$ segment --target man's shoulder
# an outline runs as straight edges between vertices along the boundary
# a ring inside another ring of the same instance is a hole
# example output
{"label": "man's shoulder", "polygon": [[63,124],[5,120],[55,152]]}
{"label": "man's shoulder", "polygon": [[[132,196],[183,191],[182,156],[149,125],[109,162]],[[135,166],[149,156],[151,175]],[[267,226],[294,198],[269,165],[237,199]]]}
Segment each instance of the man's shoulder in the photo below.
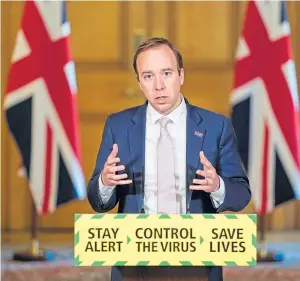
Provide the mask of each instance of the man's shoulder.
{"label": "man's shoulder", "polygon": [[117,112],[110,114],[110,117],[115,118],[116,118],[133,117],[134,115],[137,111],[142,105],[138,105],[140,106],[130,107],[132,108],[127,108]]}
{"label": "man's shoulder", "polygon": [[194,105],[190,105],[193,109],[194,110],[199,114],[204,121],[213,122],[225,122],[223,121],[229,118],[223,114],[213,111],[200,107]]}
{"label": "man's shoulder", "polygon": [[131,121],[132,119],[141,107],[143,107],[143,105],[138,105],[140,106],[137,106],[125,109],[118,112],[113,113],[108,116],[108,119],[110,119],[110,122],[117,125],[121,125],[122,124],[123,126],[127,124],[131,124]]}

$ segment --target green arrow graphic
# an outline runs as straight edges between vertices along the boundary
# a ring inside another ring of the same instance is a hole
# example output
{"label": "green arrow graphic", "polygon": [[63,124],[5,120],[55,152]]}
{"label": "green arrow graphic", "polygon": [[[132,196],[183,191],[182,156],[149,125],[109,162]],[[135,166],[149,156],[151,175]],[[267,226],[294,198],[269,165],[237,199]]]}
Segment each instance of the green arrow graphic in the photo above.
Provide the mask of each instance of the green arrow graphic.
{"label": "green arrow graphic", "polygon": [[92,219],[101,219],[106,215],[102,214],[96,214],[92,216]]}
{"label": "green arrow graphic", "polygon": [[249,266],[255,266],[257,262],[256,261],[252,256],[252,261],[247,262]]}
{"label": "green arrow graphic", "polygon": [[74,245],[76,246],[79,242],[79,235],[80,235],[79,231],[75,234],[74,239]]}
{"label": "green arrow graphic", "polygon": [[183,214],[180,216],[184,219],[193,219],[193,216],[189,214]]}
{"label": "green arrow graphic", "polygon": [[96,261],[92,263],[92,266],[101,266],[106,262],[104,261]]}
{"label": "green arrow graphic", "polygon": [[75,222],[83,215],[80,214],[75,214],[74,216]]}
{"label": "green arrow graphic", "polygon": [[169,266],[170,265],[167,261],[163,261],[158,265],[161,266]]}
{"label": "green arrow graphic", "polygon": [[236,262],[232,261],[225,261],[225,264],[228,266],[237,266]]}
{"label": "green arrow graphic", "polygon": [[163,214],[159,216],[159,219],[170,219],[170,216],[166,214]]}
{"label": "green arrow graphic", "polygon": [[148,265],[150,261],[140,261],[135,265],[138,266],[147,266]]}
{"label": "green arrow graphic", "polygon": [[184,266],[192,266],[192,263],[189,261],[180,261],[181,265]]}
{"label": "green arrow graphic", "polygon": [[145,214],[141,214],[137,216],[136,219],[147,219],[149,215]]}
{"label": "green arrow graphic", "polygon": [[203,214],[202,216],[206,219],[215,219],[215,215],[209,214]]}
{"label": "green arrow graphic", "polygon": [[256,249],[257,245],[257,241],[255,235],[252,234],[252,244]]}
{"label": "green arrow graphic", "polygon": [[238,217],[236,215],[232,214],[225,214],[225,217],[228,219],[238,219]]}
{"label": "green arrow graphic", "polygon": [[80,260],[79,254],[74,260],[74,264],[75,266],[79,266],[82,262]]}
{"label": "green arrow graphic", "polygon": [[200,235],[200,246],[204,241],[204,240]]}
{"label": "green arrow graphic", "polygon": [[256,225],[257,221],[257,216],[254,214],[248,214],[248,216]]}
{"label": "green arrow graphic", "polygon": [[126,261],[118,261],[113,265],[118,266],[123,266],[128,262]]}
{"label": "green arrow graphic", "polygon": [[206,266],[214,266],[214,263],[211,261],[202,261],[202,263]]}
{"label": "green arrow graphic", "polygon": [[125,214],[118,214],[114,216],[114,219],[122,219],[126,218],[127,215]]}

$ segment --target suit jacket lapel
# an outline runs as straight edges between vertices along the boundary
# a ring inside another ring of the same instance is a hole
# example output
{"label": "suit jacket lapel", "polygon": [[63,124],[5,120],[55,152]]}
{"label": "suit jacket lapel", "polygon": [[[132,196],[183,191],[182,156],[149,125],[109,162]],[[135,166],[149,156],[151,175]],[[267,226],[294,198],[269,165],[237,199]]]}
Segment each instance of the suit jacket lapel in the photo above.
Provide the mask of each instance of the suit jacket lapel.
{"label": "suit jacket lapel", "polygon": [[199,154],[202,149],[203,143],[205,137],[206,131],[203,120],[198,111],[195,107],[189,104],[186,99],[187,109],[186,142],[186,167],[187,165],[186,174],[187,190],[186,194],[187,204],[187,212],[189,212],[192,195],[192,190],[189,189],[189,186],[193,184],[193,180],[196,174],[195,173],[199,165]]}
{"label": "suit jacket lapel", "polygon": [[132,118],[133,126],[128,129],[129,144],[129,148],[131,160],[131,165],[133,173],[133,179],[136,197],[137,201],[138,211],[140,212],[143,206],[144,190],[144,177],[145,141],[146,114],[147,102],[145,104],[139,107],[135,114]]}

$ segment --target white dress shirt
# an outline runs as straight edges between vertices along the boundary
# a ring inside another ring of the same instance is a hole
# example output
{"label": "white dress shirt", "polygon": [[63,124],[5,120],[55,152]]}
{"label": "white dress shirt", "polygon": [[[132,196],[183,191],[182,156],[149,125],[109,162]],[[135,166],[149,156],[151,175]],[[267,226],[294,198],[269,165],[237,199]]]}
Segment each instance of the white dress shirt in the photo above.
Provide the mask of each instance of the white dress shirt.
{"label": "white dress shirt", "polygon": [[[145,171],[144,194],[144,209],[146,214],[153,214],[157,213],[157,165],[156,148],[160,133],[160,125],[156,121],[163,116],[152,107],[150,103],[148,103],[146,117],[146,131],[145,154]],[[166,116],[172,120],[167,127],[169,133],[174,143],[175,151],[175,170],[176,184],[176,189],[179,194],[180,202],[177,202],[177,210],[180,210],[180,213],[186,213],[186,124],[187,110],[184,98],[182,98],[182,102],[177,108]],[[225,195],[225,187],[224,182],[220,176],[220,188],[215,192],[210,193],[215,208],[217,208],[223,203]],[[108,187],[103,185],[100,174],[99,181],[99,185],[101,198],[104,203],[108,202],[114,187]]]}

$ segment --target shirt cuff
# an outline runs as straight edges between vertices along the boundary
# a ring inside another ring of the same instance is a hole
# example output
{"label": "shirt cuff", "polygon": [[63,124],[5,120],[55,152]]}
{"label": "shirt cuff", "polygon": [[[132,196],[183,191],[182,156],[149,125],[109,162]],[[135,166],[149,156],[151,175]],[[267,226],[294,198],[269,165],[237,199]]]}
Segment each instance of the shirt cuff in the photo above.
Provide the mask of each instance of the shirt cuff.
{"label": "shirt cuff", "polygon": [[210,195],[213,201],[215,208],[217,208],[224,202],[225,196],[225,185],[223,180],[219,175],[220,182],[220,186],[218,190],[214,192],[211,192]]}
{"label": "shirt cuff", "polygon": [[115,186],[106,186],[102,183],[101,174],[100,175],[98,181],[99,186],[99,190],[100,194],[103,204],[106,204],[109,200],[113,193]]}

